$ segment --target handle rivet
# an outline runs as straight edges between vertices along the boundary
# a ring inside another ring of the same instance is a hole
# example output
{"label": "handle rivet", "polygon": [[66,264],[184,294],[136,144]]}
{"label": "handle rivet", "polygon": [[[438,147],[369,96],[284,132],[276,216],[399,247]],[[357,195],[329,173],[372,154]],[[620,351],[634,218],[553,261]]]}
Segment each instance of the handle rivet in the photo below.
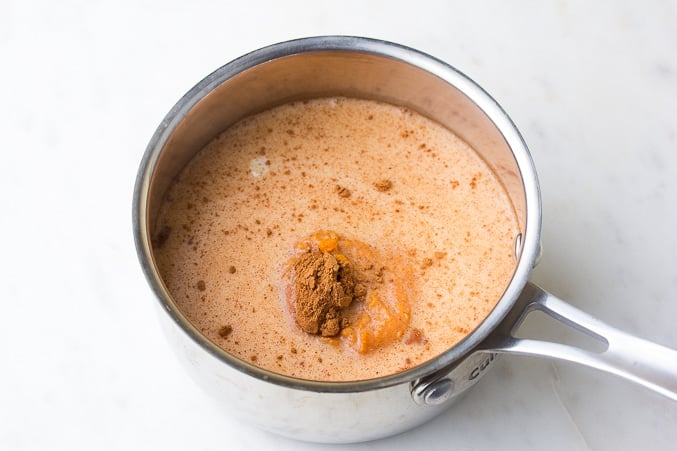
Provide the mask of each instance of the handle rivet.
{"label": "handle rivet", "polygon": [[429,385],[425,390],[422,397],[426,405],[438,405],[443,403],[450,398],[454,390],[454,385],[453,381],[447,378],[444,378]]}

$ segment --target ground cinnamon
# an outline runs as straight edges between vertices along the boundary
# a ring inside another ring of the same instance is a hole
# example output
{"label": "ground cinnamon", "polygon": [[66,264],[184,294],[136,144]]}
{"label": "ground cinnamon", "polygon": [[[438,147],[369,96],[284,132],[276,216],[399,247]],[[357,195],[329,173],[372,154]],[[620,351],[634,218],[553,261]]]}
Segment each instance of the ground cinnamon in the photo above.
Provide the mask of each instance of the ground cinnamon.
{"label": "ground cinnamon", "polygon": [[337,335],[347,323],[341,312],[351,304],[354,296],[355,284],[352,267],[345,257],[339,259],[329,252],[325,252],[318,249],[313,249],[300,255],[293,263],[292,272],[293,297],[292,301],[296,322],[305,332],[329,337]]}

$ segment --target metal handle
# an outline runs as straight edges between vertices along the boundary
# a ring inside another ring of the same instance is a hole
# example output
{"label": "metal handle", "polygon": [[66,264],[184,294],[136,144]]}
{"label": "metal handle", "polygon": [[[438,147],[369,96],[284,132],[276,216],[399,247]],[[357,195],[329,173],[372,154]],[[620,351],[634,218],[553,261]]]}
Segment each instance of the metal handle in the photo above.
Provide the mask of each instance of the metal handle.
{"label": "metal handle", "polygon": [[[580,364],[614,374],[649,388],[677,402],[677,351],[633,336],[609,326],[546,292],[535,285],[528,283],[517,303],[508,316],[483,343],[482,349],[491,352],[548,357]],[[559,322],[594,338],[606,345],[604,350],[596,352],[558,343],[533,339],[515,338],[514,333],[530,312],[536,310],[543,312]]]}

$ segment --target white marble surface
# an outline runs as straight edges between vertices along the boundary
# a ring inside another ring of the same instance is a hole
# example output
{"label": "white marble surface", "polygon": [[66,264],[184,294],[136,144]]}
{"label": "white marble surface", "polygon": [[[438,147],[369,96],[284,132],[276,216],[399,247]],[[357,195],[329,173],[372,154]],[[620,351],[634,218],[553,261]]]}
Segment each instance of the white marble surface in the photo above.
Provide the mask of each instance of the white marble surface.
{"label": "white marble surface", "polygon": [[[137,262],[131,234],[131,196],[137,165],[154,128],[183,93],[213,69],[246,52],[277,41],[318,34],[357,34],[391,40],[424,50],[456,66],[484,86],[512,116],[529,145],[540,174],[544,203],[543,238],[545,254],[532,279],[584,310],[622,329],[677,349],[677,1],[446,2],[344,1],[229,2],[175,1],[4,1],[0,3],[0,126],[2,142],[0,165],[0,296],[2,307],[0,342],[0,450],[47,449],[334,449],[283,439],[245,426],[224,413],[192,384],[170,352],[159,329],[152,298]],[[677,404],[631,384],[592,370],[530,358],[503,358],[469,396],[441,417],[411,432],[385,440],[343,447],[350,450],[436,449],[666,450],[677,448]]]}

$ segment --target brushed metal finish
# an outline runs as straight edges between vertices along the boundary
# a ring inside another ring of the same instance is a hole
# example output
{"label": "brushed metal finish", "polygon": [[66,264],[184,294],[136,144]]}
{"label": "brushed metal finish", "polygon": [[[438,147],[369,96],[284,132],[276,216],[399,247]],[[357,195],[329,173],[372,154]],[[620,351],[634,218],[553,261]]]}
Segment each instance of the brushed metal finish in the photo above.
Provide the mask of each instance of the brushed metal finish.
{"label": "brushed metal finish", "polygon": [[[580,364],[616,375],[644,386],[677,402],[677,350],[672,349],[628,334],[612,327],[579,310],[529,282],[510,317],[502,324],[482,346],[487,348],[489,352],[547,357]],[[516,338],[514,334],[529,313],[536,310],[543,312],[567,326],[591,337],[603,344],[604,349],[598,352],[560,343],[524,338]]]}
{"label": "brushed metal finish", "polygon": [[[199,384],[240,416],[266,429],[298,439],[328,442],[349,442],[367,440],[397,433],[420,424],[443,410],[467,388],[478,380],[459,375],[452,396],[445,397],[435,404],[414,402],[411,392],[415,382],[431,375],[467,372],[475,367],[474,358],[460,364],[489,334],[510,310],[525,284],[538,252],[540,225],[540,200],[535,170],[526,146],[514,125],[496,102],[471,80],[450,66],[423,53],[388,42],[352,37],[316,37],[281,43],[255,51],[227,64],[208,76],[187,93],[166,116],[152,137],[140,166],[134,196],[134,227],[137,250],[144,272],[163,309],[161,317],[173,347]],[[224,352],[195,329],[181,313],[164,284],[154,262],[150,239],[158,208],[170,183],[197,151],[231,124],[246,116],[292,100],[337,95],[380,100],[410,108],[443,124],[474,146],[500,177],[513,202],[521,229],[520,256],[513,280],[498,305],[485,321],[462,342],[430,362],[397,374],[365,381],[345,382],[321,382],[300,380],[263,370]]]}

